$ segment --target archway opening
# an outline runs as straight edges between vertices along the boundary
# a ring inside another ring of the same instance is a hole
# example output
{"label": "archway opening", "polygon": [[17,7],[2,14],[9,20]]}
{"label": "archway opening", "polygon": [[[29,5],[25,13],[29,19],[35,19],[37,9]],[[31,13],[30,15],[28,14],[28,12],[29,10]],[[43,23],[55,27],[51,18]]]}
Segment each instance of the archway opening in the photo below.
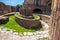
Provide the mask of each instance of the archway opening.
{"label": "archway opening", "polygon": [[38,9],[34,9],[33,12],[35,14],[42,14],[43,13],[42,10]]}
{"label": "archway opening", "polygon": [[51,11],[51,4],[52,3],[48,4],[49,10],[50,13]]}

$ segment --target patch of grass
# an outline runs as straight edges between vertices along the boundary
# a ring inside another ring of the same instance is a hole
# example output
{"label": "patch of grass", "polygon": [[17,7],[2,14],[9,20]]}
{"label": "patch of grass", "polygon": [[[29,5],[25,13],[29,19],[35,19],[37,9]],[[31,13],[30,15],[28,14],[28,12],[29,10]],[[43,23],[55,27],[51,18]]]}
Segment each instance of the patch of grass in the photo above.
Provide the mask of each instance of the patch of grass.
{"label": "patch of grass", "polygon": [[47,36],[46,38],[43,38],[43,40],[49,40]]}
{"label": "patch of grass", "polygon": [[48,37],[45,37],[41,39],[37,39],[40,40],[49,40]]}
{"label": "patch of grass", "polygon": [[33,18],[36,20],[38,17],[38,16],[33,14]]}
{"label": "patch of grass", "polygon": [[[16,30],[16,32],[35,32],[37,30],[35,29],[30,29],[32,28],[29,29],[25,28],[20,25],[17,24],[15,20],[14,16],[9,16],[9,22],[8,22],[5,24],[1,24],[0,26],[1,26],[14,30]],[[41,29],[41,28],[40,27],[40,29]]]}
{"label": "patch of grass", "polygon": [[16,15],[17,17],[22,18],[23,18],[22,15],[17,12]]}

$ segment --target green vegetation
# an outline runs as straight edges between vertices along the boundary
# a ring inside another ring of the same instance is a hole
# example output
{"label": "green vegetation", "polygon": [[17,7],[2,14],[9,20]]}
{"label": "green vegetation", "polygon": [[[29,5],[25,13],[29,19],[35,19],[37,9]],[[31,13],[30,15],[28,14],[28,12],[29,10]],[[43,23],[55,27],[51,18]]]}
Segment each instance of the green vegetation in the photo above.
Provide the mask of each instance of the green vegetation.
{"label": "green vegetation", "polygon": [[16,15],[17,17],[22,18],[23,18],[22,15],[17,12]]}
{"label": "green vegetation", "polygon": [[[15,20],[14,16],[9,16],[9,22],[5,24],[1,24],[0,26],[2,26],[10,29],[15,30],[18,32],[34,32],[37,31],[35,30],[39,28],[33,28],[31,29],[32,28],[28,29],[23,27],[17,24]],[[40,30],[43,31],[43,28],[38,29]]]}
{"label": "green vegetation", "polygon": [[35,19],[35,21],[38,17],[38,16],[33,14],[33,19]]}
{"label": "green vegetation", "polygon": [[19,9],[20,7],[21,9],[22,5],[18,5],[20,4],[16,5],[17,10],[16,10],[18,13]]}
{"label": "green vegetation", "polygon": [[49,40],[47,36],[46,38],[43,38],[43,40]]}

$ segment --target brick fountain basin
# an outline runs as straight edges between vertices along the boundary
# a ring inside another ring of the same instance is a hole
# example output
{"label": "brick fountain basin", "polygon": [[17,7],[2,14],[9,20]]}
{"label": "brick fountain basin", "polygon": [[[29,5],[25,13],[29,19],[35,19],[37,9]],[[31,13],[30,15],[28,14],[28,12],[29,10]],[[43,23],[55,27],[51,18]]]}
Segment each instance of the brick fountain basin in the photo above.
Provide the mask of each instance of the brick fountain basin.
{"label": "brick fountain basin", "polygon": [[38,15],[37,19],[32,19],[31,17],[33,16],[22,16],[22,18],[19,18],[19,17],[15,15],[15,20],[18,24],[23,26],[24,27],[28,28],[39,27],[37,26],[41,25],[40,18]]}

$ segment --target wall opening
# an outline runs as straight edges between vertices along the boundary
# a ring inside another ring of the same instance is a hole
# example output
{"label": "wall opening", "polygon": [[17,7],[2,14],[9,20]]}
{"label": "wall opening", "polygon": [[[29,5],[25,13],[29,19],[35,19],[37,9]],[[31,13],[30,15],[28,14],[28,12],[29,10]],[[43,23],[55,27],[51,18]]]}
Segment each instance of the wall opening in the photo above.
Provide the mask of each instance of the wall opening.
{"label": "wall opening", "polygon": [[43,13],[42,10],[38,9],[34,9],[33,12],[35,14],[42,14]]}
{"label": "wall opening", "polygon": [[52,3],[48,4],[49,10],[50,13],[51,11],[51,4]]}

